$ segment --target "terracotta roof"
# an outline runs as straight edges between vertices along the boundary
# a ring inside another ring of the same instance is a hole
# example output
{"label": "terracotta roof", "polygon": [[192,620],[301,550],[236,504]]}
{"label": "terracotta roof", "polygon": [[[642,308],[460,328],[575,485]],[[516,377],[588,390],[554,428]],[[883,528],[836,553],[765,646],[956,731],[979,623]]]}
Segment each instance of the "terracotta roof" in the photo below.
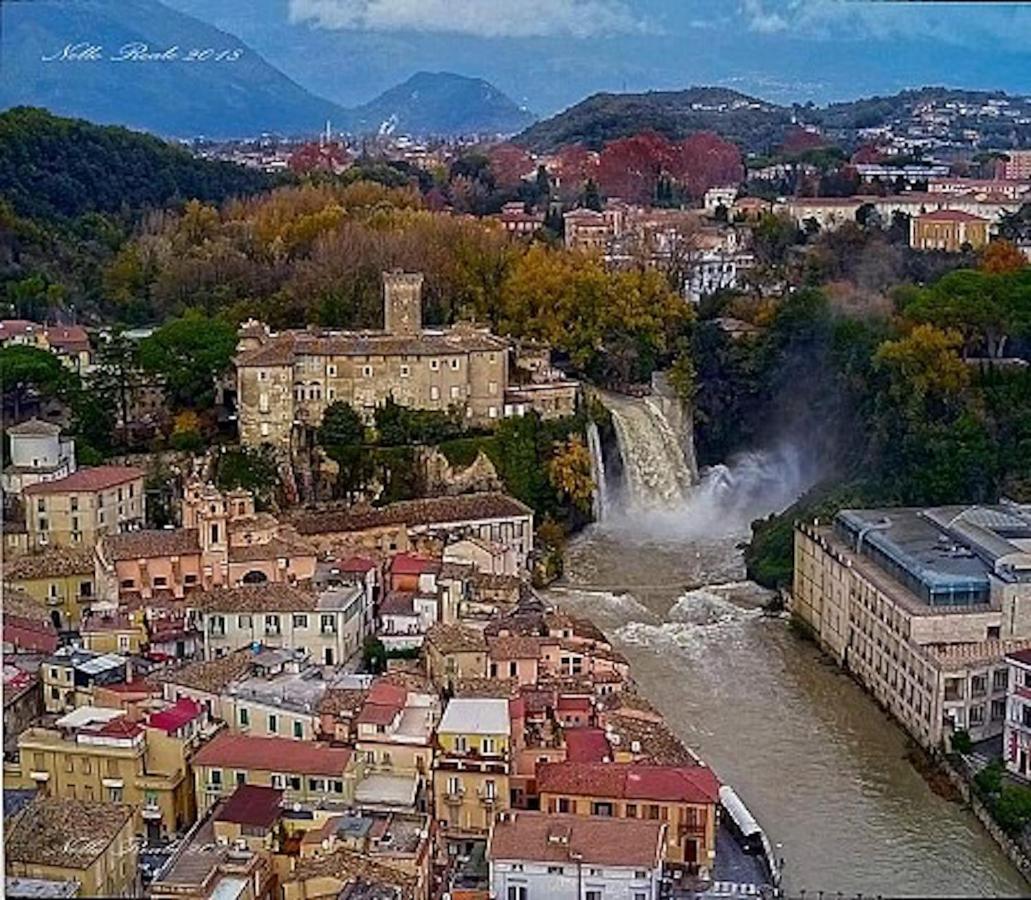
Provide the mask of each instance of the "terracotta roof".
{"label": "terracotta roof", "polygon": [[340,572],[353,573],[364,573],[377,568],[376,562],[369,558],[358,556],[353,556],[333,564]]}
{"label": "terracotta roof", "polygon": [[487,853],[489,860],[526,860],[551,863],[568,863],[575,860],[592,865],[620,866],[651,870],[661,865],[664,826],[662,822],[589,816],[555,815],[519,810],[500,817],[492,830]]}
{"label": "terracotta roof", "polygon": [[437,623],[430,627],[425,636],[425,642],[444,654],[467,652],[482,652],[486,650],[487,646],[483,631],[460,623],[449,624]]}
{"label": "terracotta roof", "polygon": [[25,488],[23,494],[28,495],[54,494],[70,492],[93,492],[110,489],[143,478],[145,474],[144,470],[134,467],[112,465],[80,469],[74,473],[61,479],[33,484]]}
{"label": "terracotta roof", "polygon": [[540,658],[541,644],[549,642],[553,644],[558,643],[553,639],[524,635],[508,635],[493,638],[489,643],[489,655],[492,660],[505,660],[536,659]]}
{"label": "terracotta roof", "polygon": [[470,352],[502,352],[507,350],[508,344],[506,340],[479,329],[453,328],[446,331],[424,331],[420,334],[409,336],[370,331],[362,332],[317,332],[312,330],[283,332],[267,339],[261,346],[238,354],[235,361],[238,368],[291,365],[298,356],[390,356],[395,355],[428,356],[459,355]]}
{"label": "terracotta roof", "polygon": [[107,535],[101,539],[101,552],[104,558],[112,562],[148,558],[197,554],[201,551],[197,529],[172,529],[166,530],[150,529]]}
{"label": "terracotta roof", "polygon": [[568,762],[541,764],[537,770],[538,793],[588,796],[632,800],[648,800],[662,802],[717,803],[719,783],[714,773],[706,766],[651,766],[636,764],[613,764]]}
{"label": "terracotta roof", "polygon": [[[317,878],[327,878],[339,880],[344,884],[383,885],[394,887],[400,891],[400,900],[412,900],[415,896],[417,882],[415,877],[383,864],[372,860],[367,856],[345,848],[340,848],[327,855],[299,859],[290,873],[283,878],[286,883]],[[338,892],[334,890],[332,895],[337,896]]]}
{"label": "terracotta roof", "polygon": [[441,560],[423,557],[415,554],[399,553],[392,557],[387,565],[391,574],[407,575],[420,575],[427,572],[439,572],[441,567]]}
{"label": "terracotta roof", "polygon": [[280,816],[282,799],[284,794],[282,790],[263,786],[244,784],[238,786],[234,792],[214,815],[215,821],[262,827],[270,830]]}
{"label": "terracotta roof", "polygon": [[932,222],[936,221],[945,222],[978,222],[987,223],[986,219],[960,210],[946,209],[928,212],[919,216],[917,221],[924,222]]}
{"label": "terracotta roof", "polygon": [[60,325],[46,327],[47,341],[56,348],[66,350],[89,350],[90,346],[88,334],[83,326],[77,325],[64,326]]}
{"label": "terracotta roof", "polygon": [[[517,679],[483,678],[470,678],[459,680],[455,686],[455,697],[483,697],[514,698],[518,694],[519,686]],[[510,706],[510,710],[515,704],[514,702]]]}
{"label": "terracotta roof", "polygon": [[46,422],[37,418],[32,418],[21,423],[11,426],[6,429],[8,434],[15,435],[52,436],[56,436],[60,434],[61,430],[60,426],[52,423]]}
{"label": "terracotta roof", "polygon": [[244,676],[248,673],[252,656],[249,650],[243,649],[216,659],[192,662],[182,668],[158,676],[161,681],[215,694],[220,692],[233,681]]}
{"label": "terracotta roof", "polygon": [[415,592],[392,591],[387,593],[379,605],[379,615],[415,616],[414,605]]}
{"label": "terracotta roof", "polygon": [[13,587],[6,587],[2,593],[2,599],[3,613],[5,617],[14,617],[34,622],[51,623],[48,607],[34,598],[21,588]]}
{"label": "terracotta roof", "polygon": [[1031,667],[1031,648],[1014,651],[1006,654],[1006,658]]}
{"label": "terracotta roof", "polygon": [[280,583],[265,583],[253,585],[243,585],[233,588],[216,588],[191,594],[188,601],[190,607],[208,613],[246,613],[314,611],[317,607],[317,595],[311,591]]}
{"label": "terracotta roof", "polygon": [[171,733],[202,715],[203,709],[199,703],[187,697],[182,697],[173,705],[165,709],[150,715],[147,720],[148,726]]}
{"label": "terracotta roof", "polygon": [[9,320],[0,320],[0,340],[8,339],[16,335],[22,335],[31,331],[44,332],[45,326],[30,320],[11,319]]}
{"label": "terracotta roof", "polygon": [[194,766],[219,767],[341,777],[351,757],[351,750],[318,743],[297,741],[276,737],[259,737],[223,732],[197,751],[192,760]]}
{"label": "terracotta roof", "polygon": [[672,731],[664,721],[653,721],[631,716],[610,713],[605,716],[605,728],[613,742],[618,738],[617,750],[632,753],[642,763],[664,766],[692,766],[698,763],[698,758]]}
{"label": "terracotta roof", "polygon": [[129,805],[65,798],[38,798],[30,804],[8,825],[4,850],[8,862],[86,869],[106,850],[133,815],[133,809]]}
{"label": "terracotta roof", "polygon": [[402,525],[410,527],[516,516],[532,515],[532,510],[516,499],[500,493],[476,493],[447,497],[427,498],[400,502],[377,508],[367,507],[353,507],[343,510],[301,513],[296,519],[297,530],[303,534],[316,534],[359,531],[379,527]]}
{"label": "terracotta roof", "polygon": [[288,541],[280,537],[273,537],[269,542],[230,546],[228,552],[230,562],[238,563],[307,556],[316,557],[316,551],[308,542],[299,540]]}
{"label": "terracotta roof", "polygon": [[6,561],[2,574],[5,580],[30,580],[40,578],[62,577],[68,575],[93,575],[95,569],[93,552],[89,550],[80,550],[68,548],[53,548],[41,553],[19,557]]}
{"label": "terracotta roof", "polygon": [[613,755],[611,747],[603,730],[595,728],[579,728],[577,729],[565,729],[564,734],[568,761],[582,763],[602,763],[607,759],[611,760]]}
{"label": "terracotta roof", "polygon": [[368,690],[329,687],[323,694],[318,706],[318,713],[325,715],[343,715],[350,717],[356,716],[364,704],[368,696]]}

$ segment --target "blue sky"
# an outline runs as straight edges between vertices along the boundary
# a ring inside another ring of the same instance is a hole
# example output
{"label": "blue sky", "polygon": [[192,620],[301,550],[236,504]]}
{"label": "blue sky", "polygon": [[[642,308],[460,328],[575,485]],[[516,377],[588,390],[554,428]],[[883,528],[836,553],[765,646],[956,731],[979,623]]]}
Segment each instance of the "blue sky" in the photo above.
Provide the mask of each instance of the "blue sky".
{"label": "blue sky", "polygon": [[347,104],[360,102],[420,69],[453,71],[486,78],[538,113],[549,114],[597,90],[669,89],[697,84],[724,84],[776,100],[825,101],[930,84],[1031,91],[1031,4],[995,3],[880,2],[876,0],[217,0],[164,0],[238,34],[273,63],[313,91]]}

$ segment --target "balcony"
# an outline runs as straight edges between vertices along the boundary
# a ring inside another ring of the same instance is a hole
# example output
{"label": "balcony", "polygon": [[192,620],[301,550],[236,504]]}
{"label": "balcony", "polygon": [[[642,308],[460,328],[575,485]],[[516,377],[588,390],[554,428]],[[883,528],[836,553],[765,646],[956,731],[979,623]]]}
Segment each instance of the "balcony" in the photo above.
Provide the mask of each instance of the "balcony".
{"label": "balcony", "polygon": [[460,787],[454,790],[445,790],[443,797],[445,804],[452,805],[461,805],[464,799],[465,793],[465,787]]}
{"label": "balcony", "polygon": [[495,808],[499,801],[499,797],[496,793],[480,790],[478,793],[479,802],[483,805],[489,808]]}

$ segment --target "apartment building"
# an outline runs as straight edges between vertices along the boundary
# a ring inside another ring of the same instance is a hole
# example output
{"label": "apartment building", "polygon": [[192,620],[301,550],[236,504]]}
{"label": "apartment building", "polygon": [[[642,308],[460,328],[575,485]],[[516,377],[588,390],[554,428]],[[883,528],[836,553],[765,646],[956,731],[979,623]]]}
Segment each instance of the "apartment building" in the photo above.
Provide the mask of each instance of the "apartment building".
{"label": "apartment building", "polygon": [[481,492],[445,497],[437,497],[397,502],[380,507],[361,506],[299,513],[292,521],[300,535],[313,541],[319,551],[333,552],[334,548],[359,546],[391,556],[409,550],[413,544],[437,545],[441,547],[464,538],[477,538],[500,546],[505,553],[512,552],[517,571],[526,571],[533,548],[533,511],[517,499],[498,492]]}
{"label": "apartment building", "polygon": [[489,866],[491,896],[505,900],[529,900],[536,897],[547,897],[556,900],[601,900],[606,897],[617,897],[629,900],[659,900],[666,848],[666,824],[657,821],[554,815],[544,813],[512,810],[499,816],[491,831],[486,854]]}
{"label": "apartment building", "polygon": [[[133,810],[125,804],[77,799],[44,798],[35,800],[5,824],[4,856],[9,888],[11,878],[33,880],[33,896],[46,897],[142,897],[137,867],[138,854],[135,834]],[[78,885],[74,894],[60,892],[62,884]]]}
{"label": "apartment building", "polygon": [[1019,777],[1031,780],[1031,648],[1008,653],[1005,659],[1008,669],[1008,683],[1006,701],[1006,714],[1003,739],[1003,757],[1007,770]]}
{"label": "apartment building", "polygon": [[719,783],[714,773],[706,766],[652,766],[635,764],[566,762],[541,764],[536,771],[541,813],[572,815],[664,822],[666,826],[666,866],[706,877],[711,873],[716,854],[716,838]]}
{"label": "apartment building", "polygon": [[122,655],[113,653],[102,654],[80,648],[62,647],[42,661],[40,670],[45,710],[49,713],[61,713],[93,704],[96,689],[129,681],[131,667],[128,659]]}
{"label": "apartment building", "polygon": [[50,547],[93,547],[103,535],[115,534],[141,527],[145,518],[143,485],[145,472],[141,469],[125,466],[99,466],[79,470],[63,478],[35,483],[23,489],[29,550],[38,550]]}
{"label": "apartment building", "polygon": [[438,623],[431,627],[426,634],[423,646],[427,675],[436,687],[453,691],[458,681],[474,678],[483,678],[487,672],[487,644],[482,630],[460,623],[448,624]]}
{"label": "apartment building", "polygon": [[21,556],[6,560],[3,569],[3,583],[9,588],[20,589],[48,609],[56,627],[60,629],[74,629],[79,625],[85,612],[96,597],[93,552],[88,548],[54,547],[35,554]]}
{"label": "apartment building", "polygon": [[53,353],[68,369],[85,375],[90,368],[92,356],[88,333],[82,325],[44,325],[28,320],[10,319],[0,321],[0,346],[27,346]]}
{"label": "apartment building", "polygon": [[223,732],[198,750],[191,759],[195,782],[195,791],[199,813],[204,814],[221,798],[229,796],[240,785],[256,785],[283,790],[286,803],[315,803],[335,802],[348,804],[354,801],[352,750],[321,743],[296,741],[279,737],[261,737]]}
{"label": "apartment building", "polygon": [[363,620],[366,615],[367,599],[361,586],[351,585],[319,592],[285,584],[266,583],[196,592],[190,596],[189,603],[204,637],[204,656],[209,659],[257,644],[271,647],[305,651],[311,659],[325,665],[336,665],[344,662],[361,649],[354,630],[347,625],[354,619]]}
{"label": "apartment building", "polygon": [[1031,645],[1031,556],[1023,546],[1031,534],[1031,514],[1026,507],[1008,506],[951,507],[844,510],[830,523],[800,524],[795,531],[795,572],[791,611],[812,629],[820,645],[855,677],[926,748],[937,748],[955,731],[967,731],[975,741],[1003,733],[1008,677],[1004,654]]}
{"label": "apartment building", "polygon": [[454,698],[448,703],[437,730],[438,751],[434,764],[434,806],[439,826],[448,839],[487,835],[497,813],[510,807],[510,745],[511,728],[508,700],[495,698]]}
{"label": "apartment building", "polygon": [[5,771],[5,784],[18,787],[15,783],[35,786],[46,796],[63,800],[103,801],[128,804],[134,813],[136,830],[156,839],[182,833],[194,818],[193,790],[188,777],[187,756],[200,739],[202,714],[199,709],[173,729],[159,719],[155,726],[130,720],[121,709],[82,707],[57,719],[52,727],[30,727],[18,737],[19,772]]}

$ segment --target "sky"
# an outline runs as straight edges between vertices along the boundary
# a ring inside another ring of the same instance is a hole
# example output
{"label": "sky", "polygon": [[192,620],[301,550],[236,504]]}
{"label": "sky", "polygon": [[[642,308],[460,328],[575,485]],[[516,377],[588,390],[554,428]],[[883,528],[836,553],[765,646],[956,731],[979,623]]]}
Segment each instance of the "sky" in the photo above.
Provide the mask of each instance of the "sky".
{"label": "sky", "polygon": [[699,84],[723,84],[776,101],[845,99],[931,84],[1025,92],[1031,88],[1031,4],[852,0],[216,0],[163,0],[167,3],[236,33],[279,68],[312,91],[348,105],[360,103],[420,70],[449,71],[485,78],[538,114],[548,115],[596,91],[670,89]]}

